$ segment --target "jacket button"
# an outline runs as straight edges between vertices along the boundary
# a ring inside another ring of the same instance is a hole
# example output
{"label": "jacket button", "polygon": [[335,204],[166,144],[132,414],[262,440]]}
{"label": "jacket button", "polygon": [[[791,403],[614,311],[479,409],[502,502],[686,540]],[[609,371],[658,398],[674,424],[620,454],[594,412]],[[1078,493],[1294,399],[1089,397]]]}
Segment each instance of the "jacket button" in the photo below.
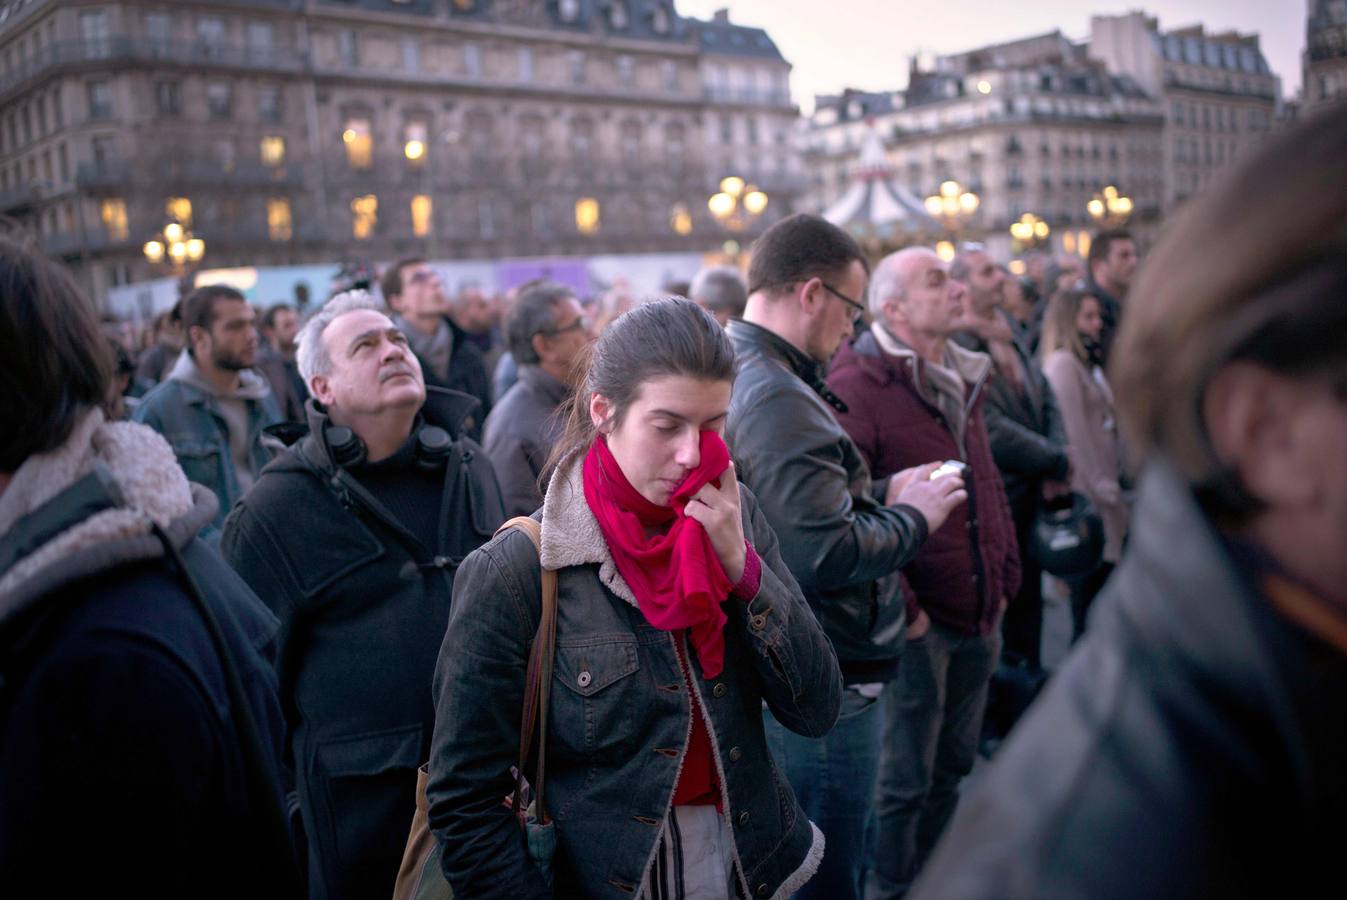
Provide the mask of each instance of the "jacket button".
{"label": "jacket button", "polygon": [[740,813],[738,820],[738,824],[741,826],[746,826],[750,819],[750,815],[748,811],[744,811]]}
{"label": "jacket button", "polygon": [[742,756],[741,750],[737,747],[733,747],[729,752],[728,757],[731,762],[738,762]]}
{"label": "jacket button", "polygon": [[766,616],[761,614],[752,616],[750,622],[750,626],[755,630],[760,630],[764,628],[766,623]]}
{"label": "jacket button", "polygon": [[724,696],[727,690],[726,685],[722,682],[714,685],[713,690],[713,697],[720,698]]}
{"label": "jacket button", "polygon": [[768,897],[770,894],[770,888],[768,884],[764,883],[758,886],[756,890],[756,895],[759,897]]}
{"label": "jacket button", "polygon": [[586,670],[579,673],[577,677],[577,683],[579,687],[584,688],[588,687],[592,681],[592,676],[590,672]]}

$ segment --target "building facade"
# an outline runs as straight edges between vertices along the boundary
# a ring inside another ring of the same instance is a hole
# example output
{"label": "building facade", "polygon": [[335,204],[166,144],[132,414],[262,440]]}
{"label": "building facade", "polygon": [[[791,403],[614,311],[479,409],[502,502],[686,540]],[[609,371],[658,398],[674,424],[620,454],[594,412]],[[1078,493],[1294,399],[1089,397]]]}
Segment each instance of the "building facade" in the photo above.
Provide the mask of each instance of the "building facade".
{"label": "building facade", "polygon": [[787,87],[788,64],[764,32],[731,24],[725,15],[707,23],[679,16],[671,0],[8,0],[0,6],[0,213],[27,225],[50,253],[75,267],[95,297],[114,285],[165,274],[169,261],[153,265],[141,249],[174,221],[205,242],[205,264],[214,267],[389,259],[406,254],[459,258],[701,250],[716,246],[731,232],[707,210],[707,198],[724,176],[736,174],[769,192],[769,209],[752,221],[735,223],[751,234],[794,207],[800,164],[776,138],[796,118]]}
{"label": "building facade", "polygon": [[979,198],[976,211],[947,223],[948,237],[982,240],[1003,257],[1028,246],[1014,240],[1008,227],[1029,213],[1049,223],[1046,245],[1075,252],[1094,224],[1086,208],[1095,195],[1111,184],[1132,200],[1134,221],[1143,232],[1158,220],[1164,190],[1160,174],[1162,113],[1157,103],[1126,76],[1113,75],[1087,58],[1084,49],[1056,32],[935,59],[933,66],[912,65],[907,90],[893,93],[851,93],[819,99],[805,139],[805,162],[813,177],[807,200],[815,208],[824,209],[845,191],[862,141],[870,129],[878,129],[898,183],[920,197],[936,196],[942,183],[951,179]]}
{"label": "building facade", "polygon": [[1306,44],[1303,60],[1302,110],[1311,114],[1318,105],[1347,96],[1347,0],[1308,0]]}
{"label": "building facade", "polygon": [[1163,157],[1165,209],[1171,209],[1207,186],[1227,165],[1261,143],[1274,128],[1280,114],[1280,79],[1270,70],[1260,48],[1258,36],[1233,33],[1207,34],[1200,25],[1162,32],[1156,18],[1137,12],[1114,16],[1093,16],[1088,47],[1089,56],[1102,62],[1110,72],[1130,77],[1162,106],[1165,119]]}

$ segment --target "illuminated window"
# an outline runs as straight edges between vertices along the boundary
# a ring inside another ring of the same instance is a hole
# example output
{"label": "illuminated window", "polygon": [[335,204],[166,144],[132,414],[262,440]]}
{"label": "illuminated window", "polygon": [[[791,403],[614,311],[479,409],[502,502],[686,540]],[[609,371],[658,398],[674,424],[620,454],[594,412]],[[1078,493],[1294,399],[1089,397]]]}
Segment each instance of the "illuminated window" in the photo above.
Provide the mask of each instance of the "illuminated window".
{"label": "illuminated window", "polygon": [[415,195],[411,201],[411,211],[414,235],[418,237],[426,237],[431,233],[433,220],[433,206],[431,197],[427,195]]}
{"label": "illuminated window", "polygon": [[165,214],[172,220],[178,222],[187,227],[191,227],[192,219],[192,204],[189,198],[183,197],[171,197],[165,203]]}
{"label": "illuminated window", "polygon": [[376,196],[371,194],[358,197],[351,201],[352,221],[352,233],[354,238],[358,240],[366,240],[372,235],[377,223],[378,200]]}
{"label": "illuminated window", "polygon": [[289,241],[292,236],[292,220],[289,200],[284,198],[273,198],[267,200],[267,219],[268,233],[271,240],[276,241]]}
{"label": "illuminated window", "polygon": [[109,239],[115,241],[126,241],[129,237],[129,231],[125,200],[118,198],[108,198],[101,201],[100,213],[105,230]]}
{"label": "illuminated window", "polygon": [[418,166],[424,163],[428,148],[428,129],[425,122],[408,122],[404,130],[404,156],[412,166]]}
{"label": "illuminated window", "polygon": [[600,208],[599,201],[594,198],[580,198],[575,205],[575,220],[577,229],[580,233],[588,235],[596,233],[599,229],[600,223]]}
{"label": "illuminated window", "polygon": [[372,165],[372,137],[369,119],[364,118],[349,118],[346,123],[342,138],[345,145],[348,164],[352,169],[369,169]]}
{"label": "illuminated window", "polygon": [[285,155],[285,144],[283,136],[268,135],[262,137],[260,143],[260,155],[263,165],[275,167],[283,164]]}

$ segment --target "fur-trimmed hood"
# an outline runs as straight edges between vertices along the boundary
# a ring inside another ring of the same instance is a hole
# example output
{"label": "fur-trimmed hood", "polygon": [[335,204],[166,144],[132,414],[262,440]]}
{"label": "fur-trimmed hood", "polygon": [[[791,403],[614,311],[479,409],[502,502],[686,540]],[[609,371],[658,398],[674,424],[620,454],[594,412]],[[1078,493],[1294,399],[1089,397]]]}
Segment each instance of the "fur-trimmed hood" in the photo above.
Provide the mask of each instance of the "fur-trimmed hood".
{"label": "fur-trimmed hood", "polygon": [[554,569],[598,563],[600,581],[615,594],[634,606],[639,606],[633,591],[618,571],[597,520],[590,509],[583,490],[583,468],[585,455],[581,453],[574,456],[555,470],[549,481],[542,510],[541,562],[544,567]]}
{"label": "fur-trimmed hood", "polygon": [[128,422],[107,422],[101,410],[92,409],[80,420],[67,441],[54,451],[30,457],[18,469],[0,499],[0,543],[10,540],[24,519],[102,463],[115,480],[123,498],[122,506],[93,514],[22,556],[7,570],[0,573],[0,625],[55,589],[125,563],[162,557],[164,548],[152,531],[153,523],[161,527],[178,548],[184,545],[214,518],[219,503],[210,491],[188,482],[165,438],[146,426]]}

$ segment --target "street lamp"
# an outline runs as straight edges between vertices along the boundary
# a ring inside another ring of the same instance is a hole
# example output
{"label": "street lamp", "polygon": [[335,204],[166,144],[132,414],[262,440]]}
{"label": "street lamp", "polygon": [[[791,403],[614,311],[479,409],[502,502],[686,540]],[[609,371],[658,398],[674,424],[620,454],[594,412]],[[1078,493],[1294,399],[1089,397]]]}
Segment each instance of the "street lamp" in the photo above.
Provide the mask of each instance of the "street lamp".
{"label": "street lamp", "polygon": [[734,231],[742,230],[748,223],[762,214],[769,203],[768,195],[740,177],[731,175],[721,180],[719,191],[708,199],[708,207],[711,213],[722,226]]}
{"label": "street lamp", "polygon": [[981,202],[977,194],[966,190],[955,180],[946,180],[940,185],[938,193],[927,197],[924,202],[926,210],[944,226],[948,232],[957,233],[959,229],[976,212]]}
{"label": "street lamp", "polygon": [[161,232],[143,245],[142,251],[147,261],[153,265],[158,265],[167,258],[173,267],[180,268],[187,263],[197,263],[203,258],[205,251],[205,240],[193,236],[191,231],[178,222],[168,222]]}
{"label": "street lamp", "polygon": [[1032,213],[1025,212],[1018,221],[1009,225],[1009,231],[1022,250],[1033,249],[1046,240],[1051,232],[1047,222]]}
{"label": "street lamp", "polygon": [[1125,225],[1134,207],[1132,199],[1120,193],[1114,185],[1108,185],[1087,203],[1087,211],[1099,227],[1118,227]]}

